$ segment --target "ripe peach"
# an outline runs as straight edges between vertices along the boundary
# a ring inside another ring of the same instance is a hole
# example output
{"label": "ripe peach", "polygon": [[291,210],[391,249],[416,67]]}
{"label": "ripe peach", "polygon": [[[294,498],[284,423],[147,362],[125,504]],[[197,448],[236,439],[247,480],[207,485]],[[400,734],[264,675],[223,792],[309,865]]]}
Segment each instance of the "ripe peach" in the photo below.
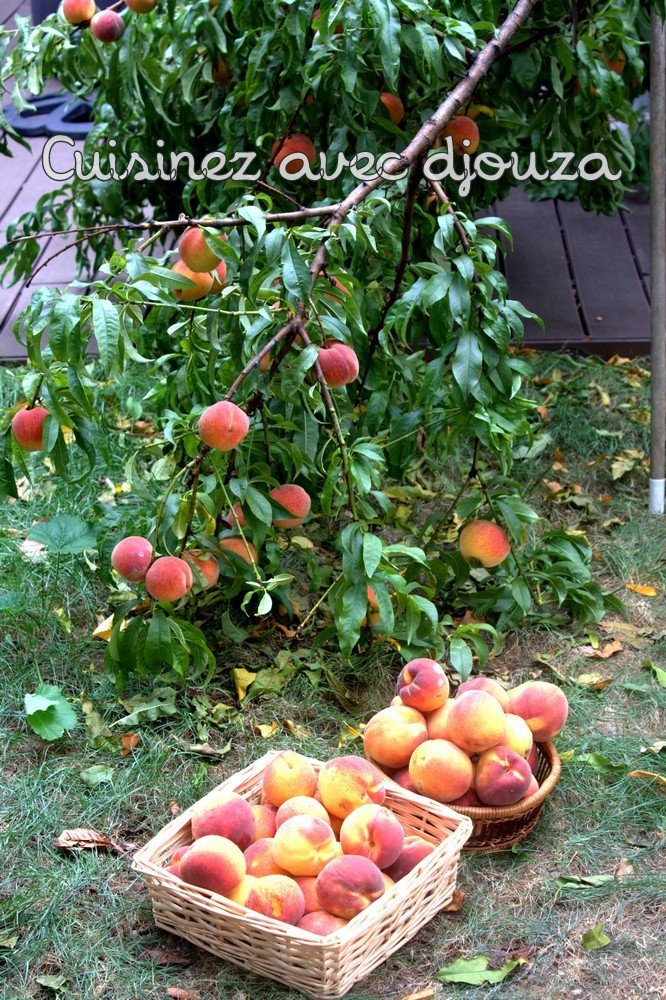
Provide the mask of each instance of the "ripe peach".
{"label": "ripe peach", "polygon": [[603,60],[607,67],[613,72],[621,75],[625,69],[627,60],[624,52],[622,49],[618,49],[610,55],[602,48],[601,55]]}
{"label": "ripe peach", "polygon": [[166,866],[164,870],[169,873],[179,878],[180,878],[180,868],[179,864],[171,864]]}
{"label": "ripe peach", "polygon": [[526,791],[522,798],[527,798],[539,791],[539,784],[535,776],[532,773],[531,777],[530,782]]}
{"label": "ripe peach", "polygon": [[496,699],[485,691],[471,690],[454,699],[448,712],[447,725],[448,738],[469,754],[478,754],[502,742],[505,733],[504,712]]}
{"label": "ripe peach", "polygon": [[188,563],[182,558],[170,556],[163,556],[155,560],[147,571],[145,578],[145,587],[150,596],[159,601],[178,601],[191,590],[193,583],[193,575]]}
{"label": "ripe peach", "polygon": [[537,742],[544,742],[558,735],[565,723],[568,715],[568,703],[566,697],[559,687],[549,682],[539,681],[528,681],[511,690],[509,694],[508,712],[518,715],[525,720]]}
{"label": "ripe peach", "polygon": [[302,157],[306,159],[311,167],[314,163],[317,157],[315,146],[307,136],[302,134],[294,134],[286,137],[283,141],[277,139],[271,150],[272,163],[277,169],[289,155],[301,154],[298,159],[286,164],[282,172],[291,175],[299,172],[303,166]]}
{"label": "ripe peach", "polygon": [[237,793],[221,790],[208,797],[195,809],[192,819],[192,833],[195,840],[208,835],[216,835],[231,840],[243,851],[251,844],[255,835],[255,819],[250,804]]}
{"label": "ripe peach", "polygon": [[477,150],[480,139],[479,129],[474,120],[464,115],[458,115],[441,131],[440,135],[443,140],[451,138],[454,152],[459,155],[466,153],[472,155]]}
{"label": "ripe peach", "polygon": [[188,286],[184,288],[176,288],[172,289],[174,295],[179,301],[186,302],[194,302],[210,293],[213,283],[213,279],[211,273],[201,273],[193,271],[180,259],[172,266],[172,271],[193,283],[195,287]]}
{"label": "ripe peach", "polygon": [[219,539],[219,547],[223,555],[227,552],[232,554],[242,559],[249,564],[253,562],[258,563],[258,552],[255,546],[249,542],[245,543],[241,537],[233,536]]}
{"label": "ripe peach", "polygon": [[296,815],[313,816],[329,824],[329,814],[321,803],[313,797],[305,796],[294,796],[282,804],[277,811],[276,820],[276,829],[280,827],[285,821]]}
{"label": "ripe peach", "polygon": [[[338,23],[331,27],[332,32],[337,35],[341,35],[345,32],[342,24]],[[316,8],[313,13],[312,18],[313,26],[316,21],[317,22],[320,16],[320,8]],[[318,28],[315,30],[319,30]]]}
{"label": "ripe peach", "polygon": [[199,549],[195,549],[184,552],[182,557],[188,562],[193,572],[194,581],[193,586],[194,593],[209,589],[217,583],[220,572],[219,564],[214,555]]}
{"label": "ripe peach", "polygon": [[110,10],[104,10],[95,14],[90,21],[90,29],[94,37],[103,43],[110,43],[119,40],[122,36],[125,29],[125,25],[123,19],[116,11]]}
{"label": "ripe peach", "polygon": [[151,12],[155,7],[157,3],[157,0],[125,0],[127,7],[139,14],[143,14]]}
{"label": "ripe peach", "polygon": [[276,810],[273,806],[261,804],[256,804],[251,806],[252,811],[255,819],[255,840],[274,837],[276,828]]}
{"label": "ripe peach", "polygon": [[329,387],[338,388],[352,382],[359,376],[359,364],[357,356],[354,350],[346,344],[335,341],[327,341],[325,346],[319,348],[318,355],[318,360],[324,379]]}
{"label": "ripe peach", "polygon": [[324,764],[319,773],[318,788],[323,804],[331,816],[335,816],[345,819],[355,808],[369,803],[382,804],[385,797],[385,789],[381,774],[375,766],[363,758],[352,755],[336,757]]}
{"label": "ripe peach", "polygon": [[417,836],[406,836],[403,848],[397,860],[383,873],[390,877],[394,882],[398,882],[415,868],[417,864],[434,851],[436,846]]}
{"label": "ripe peach", "polygon": [[405,111],[403,103],[399,97],[390,93],[385,92],[380,94],[380,101],[384,106],[391,120],[395,125],[399,125],[405,115]]}
{"label": "ripe peach", "polygon": [[220,257],[210,249],[205,241],[204,232],[199,226],[190,226],[184,230],[178,241],[178,250],[183,263],[192,271],[196,273],[209,272],[220,264]]}
{"label": "ripe peach", "polygon": [[248,874],[258,877],[275,874],[287,875],[287,872],[278,865],[275,861],[273,853],[273,838],[264,838],[257,840],[245,849],[244,853]]}
{"label": "ripe peach", "polygon": [[43,428],[48,412],[43,406],[34,406],[17,411],[12,420],[12,431],[14,439],[23,450],[30,452],[42,450],[44,446],[43,437]]}
{"label": "ripe peach", "polygon": [[536,775],[538,767],[539,762],[539,758],[537,744],[538,743],[534,742],[527,758],[531,770],[534,776]]}
{"label": "ripe peach", "polygon": [[240,503],[236,503],[232,507],[231,511],[227,514],[225,519],[232,528],[238,527],[243,528],[246,526],[246,519],[242,507]]}
{"label": "ripe peach", "polygon": [[392,779],[394,781],[403,788],[409,791],[413,792],[417,791],[409,773],[409,767],[405,767],[400,769],[393,774]]}
{"label": "ripe peach", "polygon": [[421,712],[429,712],[441,707],[447,699],[449,694],[449,685],[447,677],[441,666],[434,660],[427,658],[417,658],[407,663],[399,675],[396,686],[396,692],[404,704]]}
{"label": "ripe peach", "polygon": [[232,82],[233,77],[231,71],[226,62],[220,55],[216,61],[211,71],[211,75],[214,82],[221,86],[229,86]]}
{"label": "ripe peach", "polygon": [[460,797],[471,787],[474,777],[474,767],[466,753],[448,739],[427,740],[414,751],[409,766],[409,774],[418,792],[441,802],[450,802]]}
{"label": "ripe peach", "polygon": [[394,880],[388,876],[385,872],[382,872],[382,876],[384,881],[385,893],[389,891],[394,888],[395,884]]}
{"label": "ripe peach", "polygon": [[414,750],[428,738],[426,721],[422,714],[414,708],[403,705],[388,707],[375,714],[368,722],[363,735],[363,742],[366,753],[379,764],[391,768],[401,768],[407,766]]}
{"label": "ripe peach", "polygon": [[171,858],[169,865],[164,869],[180,878],[180,861],[189,850],[191,845],[186,845],[176,850]]}
{"label": "ripe peach", "polygon": [[316,876],[300,876],[293,879],[297,883],[303,894],[305,903],[305,914],[309,913],[319,909],[320,905],[316,889],[317,880]]}
{"label": "ripe peach", "polygon": [[324,910],[318,909],[306,913],[297,926],[302,929],[319,936],[325,937],[345,927],[349,921],[332,915]]}
{"label": "ripe peach", "polygon": [[276,831],[273,843],[273,856],[278,865],[290,874],[297,876],[316,876],[334,858],[340,855],[340,848],[331,827],[323,820],[310,816],[296,816],[285,821]]}
{"label": "ripe peach", "polygon": [[243,410],[231,401],[223,400],[206,408],[200,418],[198,427],[200,437],[209,447],[224,451],[229,451],[237,447],[247,435],[249,427],[249,418]]}
{"label": "ripe peach", "polygon": [[402,849],[405,837],[403,828],[399,821],[391,811],[383,806],[373,805],[365,805],[354,810],[343,822],[340,834],[340,842],[345,854],[362,856],[370,859],[382,870],[396,861]]}
{"label": "ripe peach", "polygon": [[77,25],[90,20],[95,13],[96,7],[95,0],[63,0],[60,9],[62,15],[67,22],[72,25]]}
{"label": "ripe peach", "polygon": [[470,690],[481,690],[495,697],[505,711],[509,698],[508,691],[498,682],[491,678],[483,676],[471,677],[460,685],[456,693],[456,697]]}
{"label": "ripe peach", "polygon": [[512,749],[524,758],[528,758],[533,745],[533,737],[530,729],[526,722],[520,716],[509,713],[505,715],[505,734],[502,744]]}
{"label": "ripe peach", "polygon": [[256,876],[246,875],[236,888],[227,894],[227,898],[241,905],[246,906],[247,904],[247,899],[251,890],[257,880]]}
{"label": "ripe peach", "polygon": [[141,536],[128,536],[117,543],[111,554],[111,564],[116,571],[123,579],[133,582],[138,582],[144,579],[153,557],[153,548],[150,542]]}
{"label": "ripe peach", "polygon": [[317,879],[317,892],[322,908],[335,916],[345,919],[351,919],[383,895],[385,888],[382,872],[369,858],[347,855],[338,858],[327,864]]}
{"label": "ripe peach", "polygon": [[523,797],[529,786],[532,775],[529,765],[526,760],[513,750],[503,746],[497,746],[486,751],[480,756],[476,766],[475,783],[476,791],[483,803],[493,806],[500,806],[513,804]]}
{"label": "ripe peach", "polygon": [[273,759],[267,767],[263,776],[263,789],[265,797],[274,807],[279,807],[289,799],[295,796],[302,796],[313,797],[317,787],[317,775],[311,764],[301,755],[293,751],[285,751]]}
{"label": "ripe peach", "polygon": [[298,924],[304,915],[305,906],[302,892],[294,880],[285,875],[273,874],[256,879],[251,888],[245,905],[250,909],[279,921],[294,925]]}
{"label": "ripe peach", "polygon": [[502,528],[495,523],[484,520],[477,520],[466,525],[460,533],[458,541],[460,553],[466,561],[476,560],[485,568],[493,568],[505,560],[511,551],[508,537]]}
{"label": "ripe peach", "polygon": [[225,261],[221,261],[211,272],[212,282],[211,293],[216,294],[222,290],[226,283],[228,269]]}
{"label": "ripe peach", "polygon": [[432,740],[437,739],[450,739],[448,728],[448,719],[453,700],[449,699],[438,709],[428,714],[426,721],[428,734],[428,739]]}
{"label": "ripe peach", "polygon": [[197,840],[180,862],[180,877],[187,883],[225,895],[231,892],[242,882],[246,874],[245,860],[242,852],[238,846],[226,838],[214,835],[210,835]]}
{"label": "ripe peach", "polygon": [[308,493],[301,487],[295,484],[286,484],[269,490],[269,495],[282,507],[292,515],[291,517],[280,515],[274,516],[274,525],[280,529],[293,528],[300,526],[311,510],[311,499]]}
{"label": "ripe peach", "polygon": [[459,806],[468,807],[484,807],[475,789],[472,786],[468,791],[458,798],[449,803],[450,806],[455,809]]}

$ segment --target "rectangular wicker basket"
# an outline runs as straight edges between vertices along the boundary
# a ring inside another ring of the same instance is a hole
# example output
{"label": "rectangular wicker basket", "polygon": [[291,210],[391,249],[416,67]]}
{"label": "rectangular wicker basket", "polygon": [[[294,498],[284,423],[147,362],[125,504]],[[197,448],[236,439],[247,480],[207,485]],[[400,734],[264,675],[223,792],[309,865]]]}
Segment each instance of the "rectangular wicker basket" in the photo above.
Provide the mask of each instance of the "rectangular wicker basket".
{"label": "rectangular wicker basket", "polygon": [[[456,882],[457,866],[462,849],[472,830],[471,821],[445,806],[388,783],[385,805],[398,817],[408,835],[417,835],[438,846],[391,890],[336,933],[320,939],[304,930],[272,920],[213,892],[186,884],[164,870],[176,849],[192,841],[191,826],[192,807],[179,815],[134,856],[133,868],[144,877],[150,892],[157,926],[251,972],[276,980],[313,997],[341,997],[417,933],[433,916],[451,901]],[[215,788],[237,792],[252,803],[260,802],[263,772],[276,754],[272,751]],[[309,759],[317,772],[322,762]]]}

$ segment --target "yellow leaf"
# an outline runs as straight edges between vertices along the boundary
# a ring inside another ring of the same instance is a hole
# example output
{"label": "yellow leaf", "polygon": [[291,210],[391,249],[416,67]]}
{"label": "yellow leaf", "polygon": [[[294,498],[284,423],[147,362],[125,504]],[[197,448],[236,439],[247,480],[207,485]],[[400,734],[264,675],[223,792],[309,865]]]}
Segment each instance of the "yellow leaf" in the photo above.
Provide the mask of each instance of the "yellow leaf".
{"label": "yellow leaf", "polygon": [[338,742],[338,747],[341,748],[346,746],[350,743],[362,738],[362,734],[360,730],[349,724],[346,724],[340,734]]}
{"label": "yellow leaf", "polygon": [[597,672],[592,672],[579,675],[575,682],[581,685],[587,687],[591,690],[597,691],[602,690],[607,686],[612,683],[612,678],[606,677]]}
{"label": "yellow leaf", "polygon": [[298,548],[306,550],[310,550],[314,549],[314,543],[310,539],[305,536],[296,535],[291,537],[291,543]]}
{"label": "yellow leaf", "polygon": [[614,873],[616,880],[621,880],[632,874],[634,870],[633,864],[626,858],[622,858],[615,868]]}
{"label": "yellow leaf", "polygon": [[254,727],[256,732],[264,739],[270,738],[276,734],[279,728],[277,722],[273,722],[269,724],[265,724],[255,723]]}
{"label": "yellow leaf", "polygon": [[243,668],[234,668],[232,672],[239,701],[243,701],[247,694],[248,689],[253,682],[257,678],[257,673],[249,671]]}
{"label": "yellow leaf", "polygon": [[[110,615],[99,623],[92,633],[92,637],[100,640],[109,641],[113,626],[113,615]],[[125,629],[127,625],[126,621],[124,619],[120,626],[121,631]]]}
{"label": "yellow leaf", "polygon": [[586,658],[597,659],[606,659],[623,650],[624,648],[620,640],[614,639],[600,648],[595,648],[591,645],[576,647],[572,650],[575,654]]}
{"label": "yellow leaf", "polygon": [[657,589],[653,586],[627,583],[626,585],[627,589],[647,597],[656,597],[658,593]]}
{"label": "yellow leaf", "polygon": [[646,778],[655,781],[660,785],[666,787],[666,777],[657,773],[639,769],[633,771],[628,774],[628,778]]}

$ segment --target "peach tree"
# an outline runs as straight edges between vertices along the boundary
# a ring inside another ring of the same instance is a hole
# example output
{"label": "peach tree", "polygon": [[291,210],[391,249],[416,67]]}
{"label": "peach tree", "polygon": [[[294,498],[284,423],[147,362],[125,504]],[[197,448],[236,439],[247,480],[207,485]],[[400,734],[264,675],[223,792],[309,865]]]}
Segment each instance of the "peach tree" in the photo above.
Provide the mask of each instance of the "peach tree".
{"label": "peach tree", "polygon": [[[568,614],[585,623],[599,619],[607,601],[590,574],[591,552],[583,536],[549,528],[526,502],[511,471],[516,454],[538,454],[538,418],[521,385],[529,369],[519,350],[527,310],[510,296],[497,260],[510,240],[509,227],[488,208],[517,182],[496,163],[514,156],[523,175],[533,156],[542,166],[557,149],[606,163],[607,171],[566,183],[588,209],[611,211],[631,181],[633,98],[643,87],[647,12],[636,2],[362,0],[291,2],[137,0],[96,15],[87,0],[66,0],[60,12],[35,29],[19,18],[2,76],[19,108],[53,76],[76,95],[94,95],[94,120],[83,159],[102,176],[69,179],[11,225],[1,258],[10,277],[34,274],[42,236],[55,230],[70,233],[87,287],[38,289],[16,327],[29,355],[18,406],[7,415],[0,460],[0,489],[16,496],[15,473],[30,474],[26,451],[42,451],[65,480],[83,478],[109,458],[99,402],[109,383],[137,370],[146,392],[127,411],[132,421],[149,415],[158,425],[124,468],[130,491],[119,501],[90,508],[99,571],[109,584],[115,611],[106,660],[122,686],[132,671],[153,676],[167,668],[182,678],[204,673],[252,632],[275,629],[282,642],[321,652],[337,644],[344,658],[369,641],[385,640],[405,657],[445,654],[463,678],[489,655],[488,645],[524,617]],[[438,155],[458,172],[458,180],[434,175]],[[255,154],[252,177],[232,175],[245,162],[240,153]],[[467,187],[462,181],[485,151],[486,163]],[[172,152],[187,166],[207,169],[170,173]],[[5,153],[19,140],[5,122]],[[422,517],[404,516],[412,503],[422,505]],[[367,171],[386,152],[381,175]]]}

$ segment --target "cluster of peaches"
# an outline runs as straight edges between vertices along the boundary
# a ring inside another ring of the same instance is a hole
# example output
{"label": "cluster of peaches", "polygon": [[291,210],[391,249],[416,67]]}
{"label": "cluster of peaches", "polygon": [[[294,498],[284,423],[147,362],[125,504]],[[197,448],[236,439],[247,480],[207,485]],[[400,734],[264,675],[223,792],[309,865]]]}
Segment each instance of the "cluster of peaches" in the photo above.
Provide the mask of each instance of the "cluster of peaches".
{"label": "cluster of peaches", "polygon": [[[77,27],[88,25],[93,36],[102,43],[110,43],[118,41],[124,34],[125,22],[118,12],[111,9],[96,11],[96,5],[95,0],[62,0],[60,7],[60,12],[63,18],[70,24]],[[157,0],[125,0],[126,6],[137,14],[146,14],[153,10],[157,4]]]}
{"label": "cluster of peaches", "polygon": [[402,787],[452,806],[509,806],[537,793],[538,744],[551,740],[562,730],[568,714],[567,698],[557,686],[548,682],[528,681],[508,691],[495,680],[485,677],[473,677],[460,685],[454,698],[449,698],[448,678],[440,665],[434,660],[423,658],[411,661],[402,669],[397,682],[397,694],[390,706],[371,717],[364,732],[365,754]]}
{"label": "cluster of peaches", "polygon": [[434,850],[434,845],[417,836],[407,836],[397,817],[383,805],[385,794],[383,777],[373,764],[359,756],[343,756],[324,763],[318,774],[308,760],[296,752],[287,751],[276,756],[264,772],[262,803],[251,805],[237,793],[221,791],[202,800],[191,821],[193,844],[177,849],[166,869],[186,883],[216,892],[260,914],[322,936],[336,932],[383,895]]}

